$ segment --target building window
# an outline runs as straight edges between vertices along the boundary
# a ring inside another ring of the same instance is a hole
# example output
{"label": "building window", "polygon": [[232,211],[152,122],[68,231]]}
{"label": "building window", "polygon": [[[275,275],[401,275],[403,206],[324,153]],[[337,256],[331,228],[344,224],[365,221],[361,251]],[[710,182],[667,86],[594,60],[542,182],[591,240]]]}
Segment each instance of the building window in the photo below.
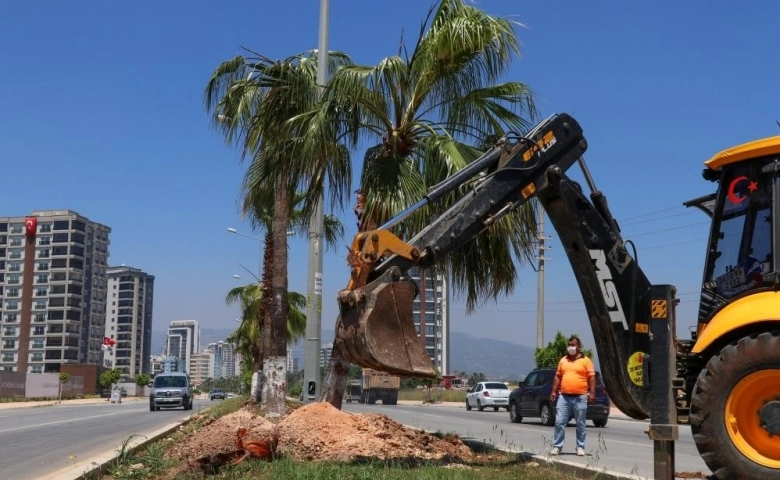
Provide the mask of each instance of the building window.
{"label": "building window", "polygon": [[33,335],[44,335],[45,333],[45,326],[35,326],[33,329]]}
{"label": "building window", "polygon": [[36,291],[35,296],[46,296],[47,294],[47,289],[45,288],[37,288]]}
{"label": "building window", "polygon": [[15,313],[8,313],[7,315],[6,313],[5,321],[11,323],[13,323],[17,321],[17,314]]}
{"label": "building window", "polygon": [[20,283],[20,276],[17,274],[12,274],[8,276],[8,283],[9,285],[18,284]]}
{"label": "building window", "polygon": [[18,262],[9,262],[8,267],[8,271],[13,272],[17,272],[21,271],[21,264]]}
{"label": "building window", "polygon": [[48,274],[38,274],[37,277],[36,283],[48,283]]}
{"label": "building window", "polygon": [[46,300],[37,300],[36,299],[34,308],[37,310],[47,309],[46,308]]}
{"label": "building window", "polygon": [[8,301],[6,304],[6,309],[9,310],[17,310],[19,309],[18,305],[18,301]]}
{"label": "building window", "polygon": [[44,348],[44,340],[42,339],[34,339],[32,342],[32,348]]}
{"label": "building window", "polygon": [[37,270],[40,271],[48,271],[49,269],[49,263],[47,262],[38,262],[38,265]]}
{"label": "building window", "polygon": [[9,297],[13,298],[15,297],[19,297],[19,289],[15,287],[9,287],[7,290],[6,296]]}
{"label": "building window", "polygon": [[[22,237],[11,237],[10,240],[10,246],[21,246],[23,245],[22,241]],[[14,233],[22,233],[20,232],[11,232]]]}
{"label": "building window", "polygon": [[36,313],[34,317],[34,322],[39,323],[45,322],[46,320],[46,313]]}
{"label": "building window", "polygon": [[38,245],[41,246],[49,246],[51,243],[51,237],[49,236],[42,236],[38,237]]}
{"label": "building window", "polygon": [[22,257],[22,250],[20,249],[10,249],[8,258],[11,259],[21,259]]}
{"label": "building window", "polygon": [[48,249],[41,249],[38,251],[38,255],[37,258],[49,258],[50,254],[50,250]]}
{"label": "building window", "polygon": [[14,354],[12,353],[4,353],[2,357],[2,361],[7,362],[13,362],[14,360]]}
{"label": "building window", "polygon": [[8,339],[3,342],[3,348],[9,349],[13,349],[16,348],[16,340],[14,339]]}
{"label": "building window", "polygon": [[16,327],[6,327],[3,333],[5,337],[6,336],[16,336]]}
{"label": "building window", "polygon": [[39,224],[39,232],[42,233],[47,233],[52,231],[52,224],[50,223],[47,223],[43,224]]}

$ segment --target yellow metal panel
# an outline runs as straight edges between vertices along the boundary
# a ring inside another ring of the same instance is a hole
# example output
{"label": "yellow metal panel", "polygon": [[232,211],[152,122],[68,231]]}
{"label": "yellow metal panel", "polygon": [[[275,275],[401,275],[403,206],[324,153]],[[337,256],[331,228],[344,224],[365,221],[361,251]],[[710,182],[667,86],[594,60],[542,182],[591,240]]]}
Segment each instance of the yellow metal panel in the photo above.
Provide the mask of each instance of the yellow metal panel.
{"label": "yellow metal panel", "polygon": [[780,292],[761,292],[735,301],[722,309],[708,324],[706,328],[700,333],[692,351],[699,354],[718,339],[732,331],[746,325],[767,320],[780,320]]}
{"label": "yellow metal panel", "polygon": [[745,143],[722,151],[716,154],[710,159],[704,162],[707,167],[714,170],[717,170],[727,165],[743,161],[751,158],[755,158],[780,153],[780,136],[774,136]]}

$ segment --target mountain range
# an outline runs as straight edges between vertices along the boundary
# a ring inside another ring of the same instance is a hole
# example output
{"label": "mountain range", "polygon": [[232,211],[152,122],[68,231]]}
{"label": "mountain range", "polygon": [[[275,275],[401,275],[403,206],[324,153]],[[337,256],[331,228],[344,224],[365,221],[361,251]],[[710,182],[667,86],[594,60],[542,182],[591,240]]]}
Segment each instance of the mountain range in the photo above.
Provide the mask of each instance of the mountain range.
{"label": "mountain range", "polygon": [[[501,340],[475,337],[464,333],[456,332],[450,332],[450,373],[455,371],[464,372],[468,375],[475,373],[483,373],[488,380],[515,381],[522,378],[535,367],[534,348]],[[227,329],[201,329],[201,346],[224,340],[232,331]],[[152,354],[159,354],[162,350],[165,342],[166,330],[153,331],[152,346]],[[296,345],[291,348],[294,356],[298,357],[299,365],[303,365],[303,346]],[[323,344],[332,342],[335,332],[323,330],[322,334]]]}

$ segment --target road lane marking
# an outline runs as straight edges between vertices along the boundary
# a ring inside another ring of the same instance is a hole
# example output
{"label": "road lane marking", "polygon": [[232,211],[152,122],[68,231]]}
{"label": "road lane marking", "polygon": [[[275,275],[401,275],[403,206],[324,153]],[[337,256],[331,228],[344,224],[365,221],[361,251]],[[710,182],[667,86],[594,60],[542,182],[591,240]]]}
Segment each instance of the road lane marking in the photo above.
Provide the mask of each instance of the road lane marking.
{"label": "road lane marking", "polygon": [[123,412],[113,412],[108,414],[96,415],[87,417],[75,418],[71,418],[64,420],[31,425],[26,425],[19,427],[7,429],[0,430],[0,434],[1,433],[16,431],[20,430],[53,425],[97,418],[117,415]]}

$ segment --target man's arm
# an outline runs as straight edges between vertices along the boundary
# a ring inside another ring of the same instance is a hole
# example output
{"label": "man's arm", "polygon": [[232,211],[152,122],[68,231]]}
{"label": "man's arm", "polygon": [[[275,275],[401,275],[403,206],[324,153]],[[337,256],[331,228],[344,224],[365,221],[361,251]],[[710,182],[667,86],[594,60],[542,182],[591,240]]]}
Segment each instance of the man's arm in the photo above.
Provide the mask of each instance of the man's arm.
{"label": "man's arm", "polygon": [[588,399],[589,403],[595,403],[596,395],[595,384],[596,386],[595,377],[595,373],[594,373],[588,376],[588,392],[589,390]]}
{"label": "man's arm", "polygon": [[557,394],[560,384],[560,375],[561,373],[559,369],[558,370],[557,369],[553,378],[552,388],[551,392],[550,397],[551,402],[554,402],[557,396]]}

